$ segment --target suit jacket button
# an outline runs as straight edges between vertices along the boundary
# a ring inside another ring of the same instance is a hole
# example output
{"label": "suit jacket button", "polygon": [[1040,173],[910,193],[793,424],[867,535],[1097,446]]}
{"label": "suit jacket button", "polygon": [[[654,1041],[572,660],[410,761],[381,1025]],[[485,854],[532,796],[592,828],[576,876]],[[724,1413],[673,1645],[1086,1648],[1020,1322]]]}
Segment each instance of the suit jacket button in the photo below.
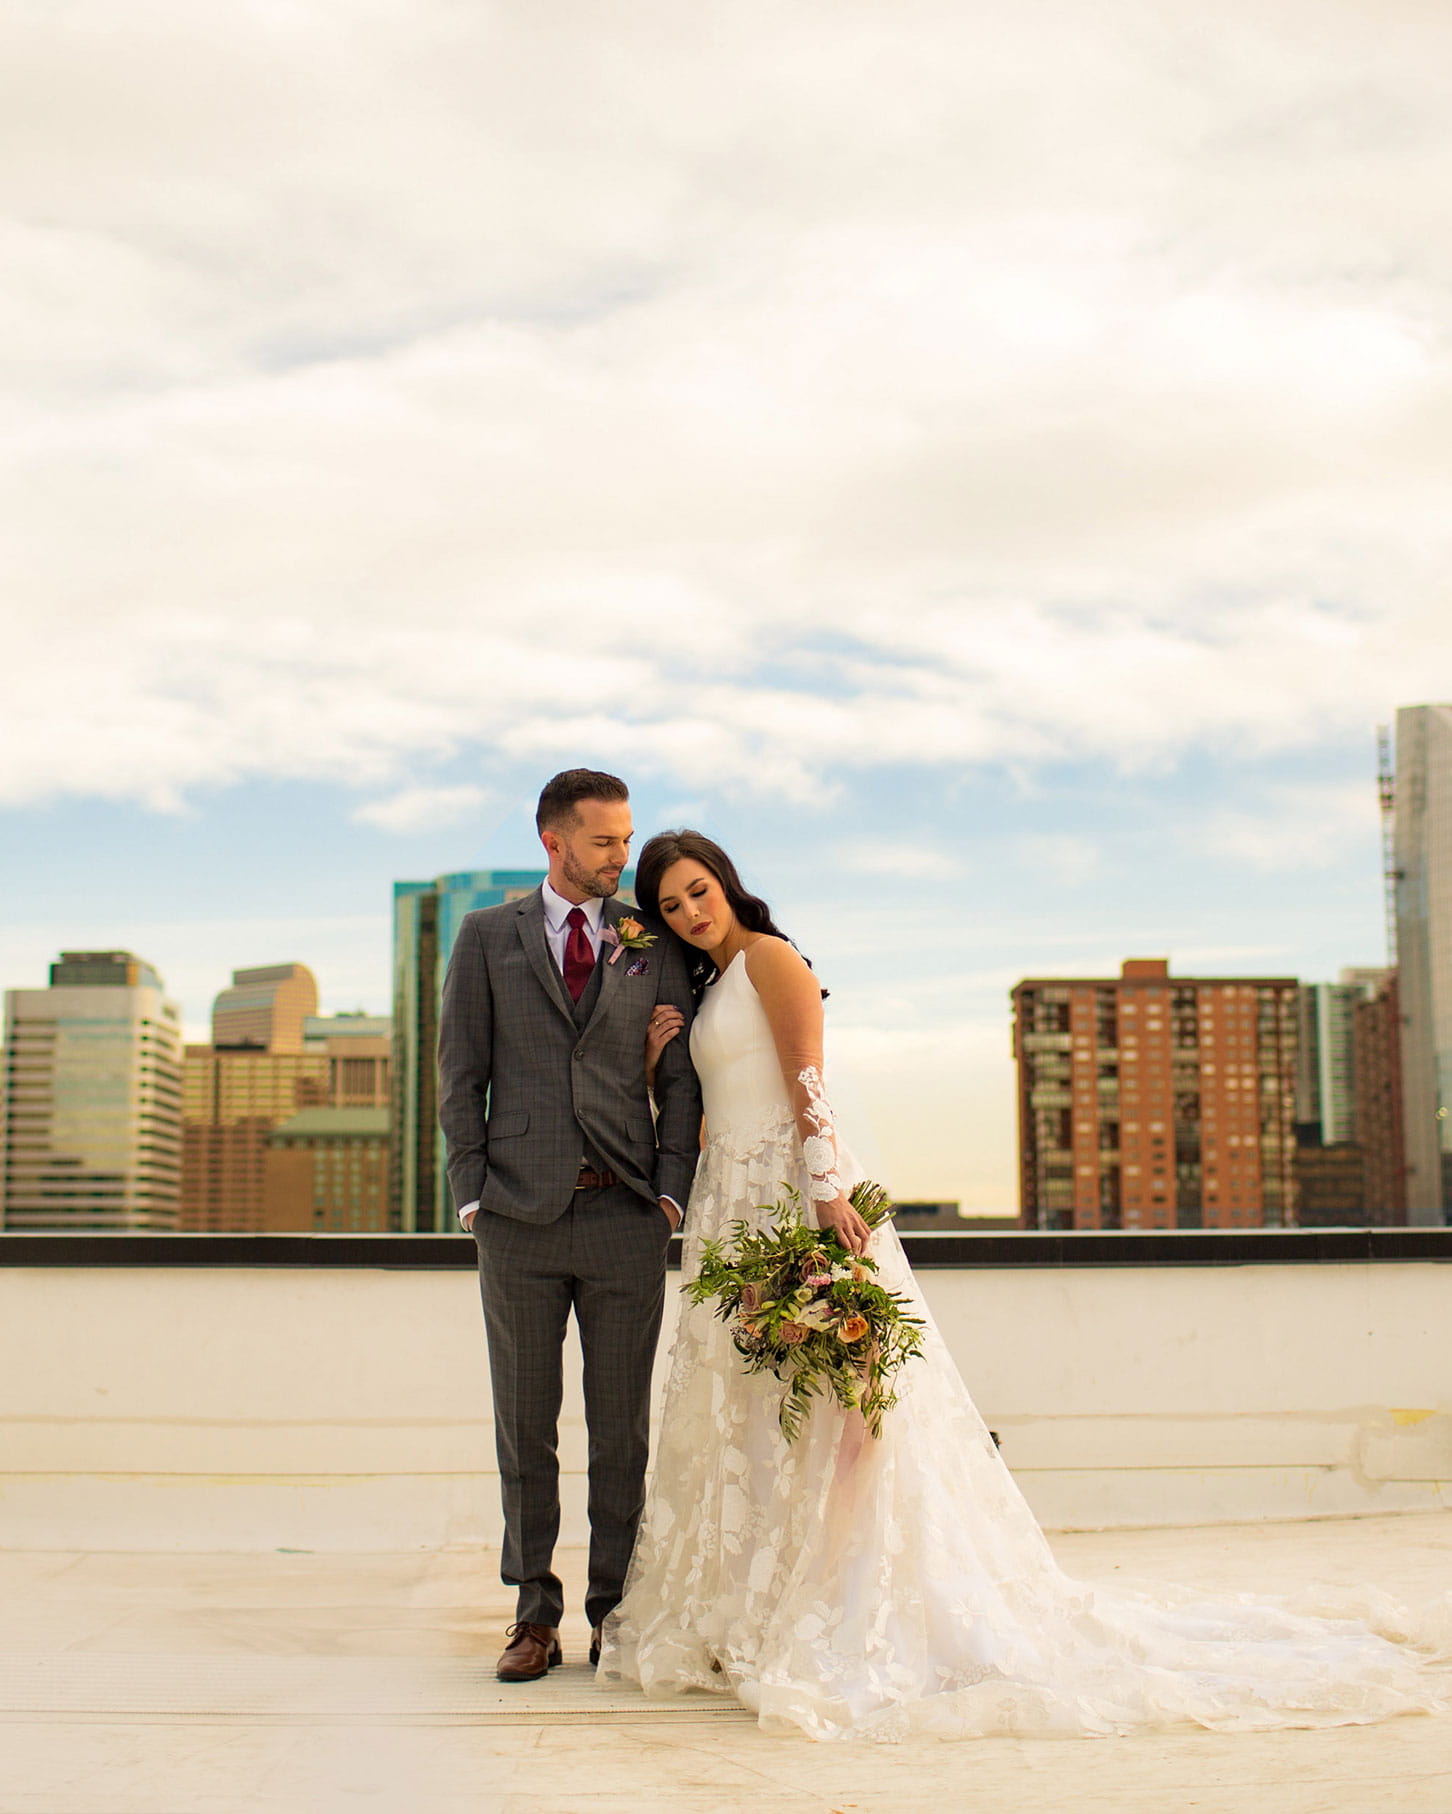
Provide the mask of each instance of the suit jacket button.
{"label": "suit jacket button", "polygon": [[580,1050],[575,1050],[573,1054],[572,1053],[573,1058],[576,1062],[581,1061],[583,1054]]}

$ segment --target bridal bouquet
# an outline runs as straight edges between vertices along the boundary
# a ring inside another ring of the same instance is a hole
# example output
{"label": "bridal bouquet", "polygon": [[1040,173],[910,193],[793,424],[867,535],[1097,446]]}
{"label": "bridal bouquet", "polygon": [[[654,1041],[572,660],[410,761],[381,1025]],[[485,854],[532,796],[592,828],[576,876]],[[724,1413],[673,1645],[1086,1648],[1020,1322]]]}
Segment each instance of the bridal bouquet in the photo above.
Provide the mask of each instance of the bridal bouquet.
{"label": "bridal bouquet", "polygon": [[[875,1262],[846,1250],[831,1232],[805,1225],[800,1193],[786,1185],[786,1200],[760,1207],[777,1218],[769,1231],[734,1222],[731,1242],[704,1241],[700,1273],[685,1288],[694,1304],[716,1299],[716,1314],[727,1323],[748,1373],[770,1371],[787,1386],[779,1412],[780,1427],[790,1442],[798,1438],[814,1397],[833,1397],[842,1408],[859,1410],[873,1436],[880,1436],[883,1415],[898,1401],[889,1381],[899,1368],[921,1350],[923,1323],[906,1311],[909,1300],[874,1281]],[[874,1228],[891,1216],[892,1207],[882,1187],[865,1181],[849,1194],[854,1209]]]}

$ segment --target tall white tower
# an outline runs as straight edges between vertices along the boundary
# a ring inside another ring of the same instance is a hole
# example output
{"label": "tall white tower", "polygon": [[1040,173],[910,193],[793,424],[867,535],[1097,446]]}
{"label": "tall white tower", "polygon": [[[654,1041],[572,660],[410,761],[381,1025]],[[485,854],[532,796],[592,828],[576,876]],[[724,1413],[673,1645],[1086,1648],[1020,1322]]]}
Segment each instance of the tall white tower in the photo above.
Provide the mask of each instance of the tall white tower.
{"label": "tall white tower", "polygon": [[1395,815],[1396,931],[1402,1022],[1402,1068],[1407,1174],[1408,1221],[1421,1224],[1443,1224],[1452,1205],[1452,703],[1403,707],[1397,713]]}

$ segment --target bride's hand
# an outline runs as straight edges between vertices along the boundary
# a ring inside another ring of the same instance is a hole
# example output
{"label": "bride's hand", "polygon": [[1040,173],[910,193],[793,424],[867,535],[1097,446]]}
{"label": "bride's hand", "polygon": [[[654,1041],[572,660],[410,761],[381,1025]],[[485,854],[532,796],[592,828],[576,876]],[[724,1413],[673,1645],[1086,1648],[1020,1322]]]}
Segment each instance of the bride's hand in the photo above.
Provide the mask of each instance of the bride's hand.
{"label": "bride's hand", "polygon": [[645,1050],[645,1077],[648,1089],[653,1090],[660,1056],[666,1045],[679,1034],[684,1025],[684,1017],[680,1009],[669,1003],[658,1003],[653,1010],[648,1023]]}
{"label": "bride's hand", "polygon": [[840,1193],[834,1200],[819,1202],[815,1205],[819,1229],[834,1233],[844,1248],[860,1257],[866,1250],[871,1237],[871,1230],[865,1220],[852,1206],[846,1195]]}

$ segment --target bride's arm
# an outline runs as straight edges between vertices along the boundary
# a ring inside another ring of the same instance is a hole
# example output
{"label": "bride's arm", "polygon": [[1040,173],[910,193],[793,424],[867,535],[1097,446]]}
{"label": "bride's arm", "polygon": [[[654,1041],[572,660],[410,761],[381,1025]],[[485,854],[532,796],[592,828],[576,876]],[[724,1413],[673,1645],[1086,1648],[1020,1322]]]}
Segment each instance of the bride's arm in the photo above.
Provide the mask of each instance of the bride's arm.
{"label": "bride's arm", "polygon": [[659,1059],[664,1049],[685,1027],[684,1015],[675,1004],[662,1001],[652,1011],[647,1027],[644,1064],[647,1090],[654,1096]]}
{"label": "bride's arm", "polygon": [[763,937],[747,949],[745,960],[748,975],[766,1013],[802,1143],[818,1227],[832,1229],[847,1249],[860,1255],[866,1248],[871,1231],[845,1195],[838,1172],[835,1127],[823,1084],[823,1017],[820,985],[801,955],[781,938]]}

